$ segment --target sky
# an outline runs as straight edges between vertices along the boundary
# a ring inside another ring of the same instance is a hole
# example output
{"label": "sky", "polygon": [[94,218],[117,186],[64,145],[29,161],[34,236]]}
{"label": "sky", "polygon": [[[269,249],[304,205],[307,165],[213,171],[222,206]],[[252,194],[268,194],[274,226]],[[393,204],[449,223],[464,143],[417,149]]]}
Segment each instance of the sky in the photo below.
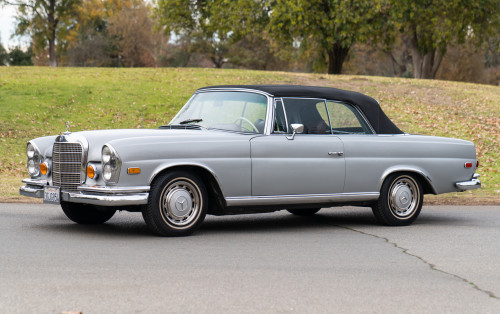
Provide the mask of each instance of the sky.
{"label": "sky", "polygon": [[15,7],[11,6],[0,6],[0,30],[1,42],[4,48],[8,49],[17,45],[26,46],[26,44],[22,42],[17,38],[12,40],[10,37],[14,33],[15,27],[15,21],[14,16],[15,18],[16,11]]}

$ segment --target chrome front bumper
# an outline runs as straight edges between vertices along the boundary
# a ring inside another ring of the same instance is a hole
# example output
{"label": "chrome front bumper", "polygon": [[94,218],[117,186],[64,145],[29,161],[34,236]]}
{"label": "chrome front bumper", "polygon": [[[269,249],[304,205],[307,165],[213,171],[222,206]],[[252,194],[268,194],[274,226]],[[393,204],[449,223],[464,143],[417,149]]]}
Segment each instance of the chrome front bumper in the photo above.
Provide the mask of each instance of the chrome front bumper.
{"label": "chrome front bumper", "polygon": [[[150,187],[146,186],[118,187],[100,186],[78,186],[78,192],[61,191],[61,201],[90,204],[104,206],[117,206],[140,205],[147,204],[148,200]],[[44,198],[44,187],[49,185],[46,180],[40,180],[26,179],[22,181],[27,184],[20,188],[20,194],[24,196],[39,198]]]}
{"label": "chrome front bumper", "polygon": [[481,187],[481,183],[479,179],[477,179],[481,176],[479,174],[475,173],[470,181],[464,181],[455,183],[456,187],[461,191],[476,189],[478,189]]}

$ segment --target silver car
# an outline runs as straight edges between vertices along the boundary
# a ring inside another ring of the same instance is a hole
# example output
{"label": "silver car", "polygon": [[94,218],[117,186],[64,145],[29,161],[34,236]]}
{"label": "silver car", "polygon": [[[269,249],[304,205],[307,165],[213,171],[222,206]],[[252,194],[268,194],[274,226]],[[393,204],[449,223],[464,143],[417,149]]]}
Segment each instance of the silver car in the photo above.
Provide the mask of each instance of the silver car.
{"label": "silver car", "polygon": [[475,171],[478,165],[474,144],[468,141],[439,137],[406,134],[391,122],[374,99],[359,93],[324,87],[269,85],[250,86],[215,86],[198,89],[168,125],[153,129],[110,130],[70,132],[68,127],[64,134],[33,139],[27,143],[27,166],[30,177],[20,189],[22,195],[41,198],[47,203],[60,204],[68,218],[79,224],[97,224],[106,222],[119,210],[141,212],[152,233],[163,236],[187,236],[199,227],[207,214],[220,215],[269,212],[284,209],[295,215],[312,215],[325,207],[351,205],[371,207],[376,218],[382,224],[396,226],[411,224],[420,213],[424,194],[439,194],[480,188],[481,184]]}

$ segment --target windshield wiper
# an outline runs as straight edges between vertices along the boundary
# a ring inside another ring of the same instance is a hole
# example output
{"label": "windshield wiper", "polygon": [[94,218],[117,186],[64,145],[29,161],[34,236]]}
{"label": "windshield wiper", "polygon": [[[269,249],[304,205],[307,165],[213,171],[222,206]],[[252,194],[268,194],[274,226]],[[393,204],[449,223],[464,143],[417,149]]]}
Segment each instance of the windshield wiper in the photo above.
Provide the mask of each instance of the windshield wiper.
{"label": "windshield wiper", "polygon": [[187,119],[182,121],[177,124],[181,125],[191,123],[195,123],[203,121],[203,119],[199,118],[195,118],[197,119]]}

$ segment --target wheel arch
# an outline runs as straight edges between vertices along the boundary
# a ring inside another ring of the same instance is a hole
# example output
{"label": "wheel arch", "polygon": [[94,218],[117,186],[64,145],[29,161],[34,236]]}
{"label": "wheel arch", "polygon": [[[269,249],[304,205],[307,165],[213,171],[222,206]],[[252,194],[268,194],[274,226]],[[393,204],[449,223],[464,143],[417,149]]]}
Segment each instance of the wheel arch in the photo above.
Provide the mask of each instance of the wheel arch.
{"label": "wheel arch", "polygon": [[381,178],[379,183],[378,190],[380,191],[383,183],[389,175],[397,173],[407,173],[415,175],[422,185],[423,190],[423,194],[437,194],[435,187],[432,182],[431,177],[424,171],[418,168],[409,166],[401,166],[399,167],[392,167],[386,170],[383,174]]}
{"label": "wheel arch", "polygon": [[205,165],[194,163],[178,163],[174,164],[164,165],[157,168],[150,177],[149,184],[150,186],[158,176],[164,173],[177,170],[186,171],[193,173],[201,179],[205,185],[208,195],[208,213],[214,213],[221,209],[226,207],[225,199],[221,187],[220,181],[214,171]]}

